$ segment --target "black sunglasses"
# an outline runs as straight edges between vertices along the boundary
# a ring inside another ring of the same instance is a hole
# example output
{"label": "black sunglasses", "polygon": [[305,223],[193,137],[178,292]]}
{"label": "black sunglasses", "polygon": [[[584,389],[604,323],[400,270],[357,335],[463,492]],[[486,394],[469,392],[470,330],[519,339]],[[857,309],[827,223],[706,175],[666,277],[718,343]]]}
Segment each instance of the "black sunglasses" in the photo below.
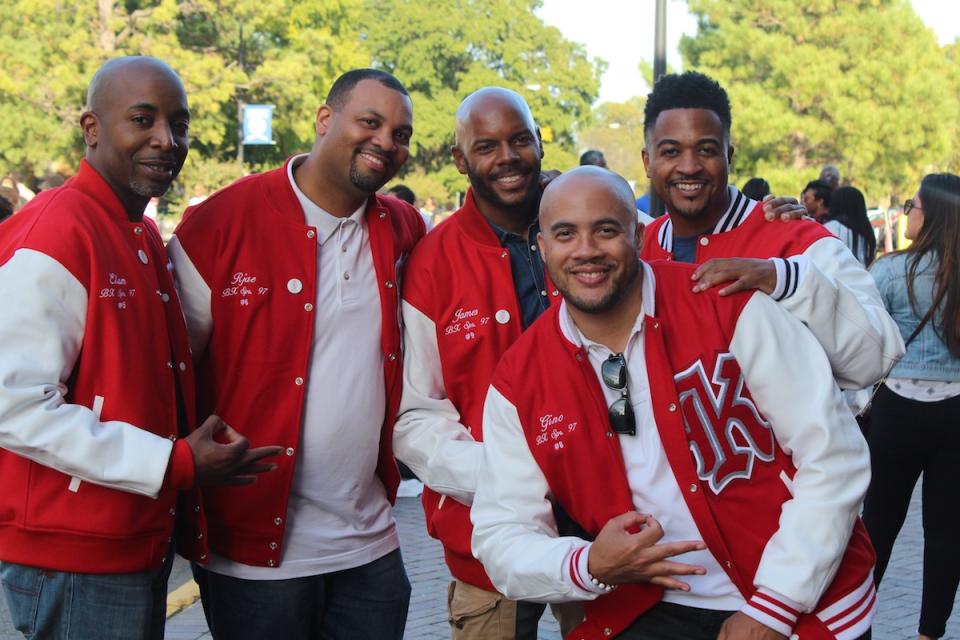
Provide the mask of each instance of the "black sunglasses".
{"label": "black sunglasses", "polygon": [[604,383],[607,387],[621,393],[621,397],[614,401],[608,408],[609,421],[613,432],[620,434],[636,435],[636,422],[627,387],[627,374],[625,358],[622,353],[612,355],[601,364],[601,376]]}

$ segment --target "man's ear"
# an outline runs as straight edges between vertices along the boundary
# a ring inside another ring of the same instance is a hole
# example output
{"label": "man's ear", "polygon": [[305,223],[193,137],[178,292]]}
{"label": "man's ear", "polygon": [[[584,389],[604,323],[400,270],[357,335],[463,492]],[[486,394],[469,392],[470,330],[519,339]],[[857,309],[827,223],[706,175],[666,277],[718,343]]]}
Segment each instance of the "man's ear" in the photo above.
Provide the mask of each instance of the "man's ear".
{"label": "man's ear", "polygon": [[643,162],[645,170],[645,174],[648,179],[651,177],[650,172],[650,161],[648,153],[646,146],[643,146],[641,153]]}
{"label": "man's ear", "polygon": [[466,160],[462,151],[457,145],[451,146],[451,153],[453,157],[455,165],[460,173],[463,175],[468,175]]}
{"label": "man's ear", "polygon": [[636,225],[635,240],[638,256],[642,251],[644,243],[644,238],[645,224],[638,221]]}
{"label": "man's ear", "polygon": [[80,118],[80,125],[86,146],[92,148],[96,148],[98,140],[100,123],[96,114],[91,111],[84,111]]}
{"label": "man's ear", "polygon": [[316,129],[316,133],[318,137],[325,135],[329,127],[330,121],[333,114],[333,110],[329,105],[325,104],[319,107],[317,112],[315,125]]}
{"label": "man's ear", "polygon": [[538,231],[536,240],[541,257],[545,255],[544,250],[544,237],[542,231]]}
{"label": "man's ear", "polygon": [[727,156],[728,164],[732,164],[732,162],[734,155],[735,148],[732,144],[728,144],[728,151]]}
{"label": "man's ear", "polygon": [[539,126],[536,129],[536,134],[538,142],[540,159],[542,160],[544,156],[544,149],[542,137],[541,132]]}

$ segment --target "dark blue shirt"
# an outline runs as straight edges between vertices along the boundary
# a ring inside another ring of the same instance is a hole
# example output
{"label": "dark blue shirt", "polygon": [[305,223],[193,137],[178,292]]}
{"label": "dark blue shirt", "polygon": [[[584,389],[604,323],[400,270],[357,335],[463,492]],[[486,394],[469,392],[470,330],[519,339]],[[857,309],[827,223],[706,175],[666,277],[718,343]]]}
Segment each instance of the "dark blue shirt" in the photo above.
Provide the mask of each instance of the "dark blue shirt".
{"label": "dark blue shirt", "polygon": [[673,259],[678,262],[689,263],[696,263],[696,252],[699,236],[685,237],[681,237],[673,236],[672,253]]}
{"label": "dark blue shirt", "polygon": [[528,228],[527,239],[499,227],[488,221],[503,247],[509,251],[513,279],[522,317],[522,325],[525,330],[548,308],[549,304],[546,288],[545,267],[536,240],[540,229],[538,219]]}

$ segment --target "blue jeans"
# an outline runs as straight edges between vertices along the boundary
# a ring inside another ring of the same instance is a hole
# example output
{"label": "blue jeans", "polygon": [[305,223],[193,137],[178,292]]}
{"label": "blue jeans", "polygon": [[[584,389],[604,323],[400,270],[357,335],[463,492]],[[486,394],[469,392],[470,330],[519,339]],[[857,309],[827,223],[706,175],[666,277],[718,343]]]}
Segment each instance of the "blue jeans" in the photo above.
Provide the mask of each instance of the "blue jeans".
{"label": "blue jeans", "polygon": [[246,580],[214,573],[194,564],[194,575],[199,585],[207,623],[215,640],[261,640],[265,638],[282,638],[286,640],[402,640],[411,589],[398,549],[364,566],[327,574],[282,580]]}
{"label": "blue jeans", "polygon": [[168,558],[163,569],[127,574],[88,574],[51,571],[0,561],[0,576],[14,627],[27,638],[50,640],[163,640],[166,617],[166,590],[172,559]]}

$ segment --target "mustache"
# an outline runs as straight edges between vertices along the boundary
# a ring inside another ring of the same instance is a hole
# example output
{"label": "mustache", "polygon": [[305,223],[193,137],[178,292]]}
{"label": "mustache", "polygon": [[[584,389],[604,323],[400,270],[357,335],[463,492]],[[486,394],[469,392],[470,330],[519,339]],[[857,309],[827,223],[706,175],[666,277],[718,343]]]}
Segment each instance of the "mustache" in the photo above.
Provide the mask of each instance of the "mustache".
{"label": "mustache", "polygon": [[532,174],[533,168],[527,165],[522,164],[518,162],[516,162],[504,168],[489,174],[489,180],[496,180],[505,175],[516,173],[524,175]]}
{"label": "mustache", "polygon": [[615,268],[616,264],[613,262],[599,258],[592,258],[585,260],[578,260],[574,263],[570,265],[566,269],[568,272],[584,266],[597,266],[609,269]]}

